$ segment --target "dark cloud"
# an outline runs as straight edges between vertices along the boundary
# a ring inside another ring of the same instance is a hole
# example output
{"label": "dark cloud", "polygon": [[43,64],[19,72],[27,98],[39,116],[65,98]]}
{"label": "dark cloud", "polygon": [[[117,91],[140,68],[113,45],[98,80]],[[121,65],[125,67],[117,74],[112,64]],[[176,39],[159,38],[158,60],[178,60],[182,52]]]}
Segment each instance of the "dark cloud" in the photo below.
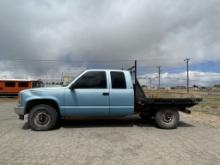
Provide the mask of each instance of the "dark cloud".
{"label": "dark cloud", "polygon": [[113,0],[109,1],[105,0],[90,0],[86,1],[76,0],[72,1],[64,0],[23,0],[21,1],[9,0],[7,1],[0,1],[0,60],[3,61],[2,66],[7,69],[7,63],[3,60],[10,59],[58,60],[55,62],[15,62],[10,64],[17,68],[13,70],[37,75],[55,71],[54,69],[61,71],[63,66],[67,67],[71,66],[71,62],[75,65],[74,61],[85,61],[81,64],[90,63],[96,61],[113,60],[115,64],[120,61],[138,59],[142,65],[155,66],[153,65],[175,66],[182,65],[184,57],[192,57],[194,63],[201,63],[208,59],[212,61],[220,60],[220,24],[219,20],[220,14],[220,0],[193,0],[189,1],[181,0],[157,0],[153,1],[149,0]]}

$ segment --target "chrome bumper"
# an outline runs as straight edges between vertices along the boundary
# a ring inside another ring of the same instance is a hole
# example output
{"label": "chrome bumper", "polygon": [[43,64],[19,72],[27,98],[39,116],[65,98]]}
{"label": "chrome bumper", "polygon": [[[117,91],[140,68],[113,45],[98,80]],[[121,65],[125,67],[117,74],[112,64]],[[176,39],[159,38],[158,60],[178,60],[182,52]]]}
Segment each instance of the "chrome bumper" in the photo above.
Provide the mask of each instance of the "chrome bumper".
{"label": "chrome bumper", "polygon": [[23,120],[24,118],[24,114],[25,116],[24,111],[24,107],[18,106],[14,108],[15,112],[19,117],[19,119]]}

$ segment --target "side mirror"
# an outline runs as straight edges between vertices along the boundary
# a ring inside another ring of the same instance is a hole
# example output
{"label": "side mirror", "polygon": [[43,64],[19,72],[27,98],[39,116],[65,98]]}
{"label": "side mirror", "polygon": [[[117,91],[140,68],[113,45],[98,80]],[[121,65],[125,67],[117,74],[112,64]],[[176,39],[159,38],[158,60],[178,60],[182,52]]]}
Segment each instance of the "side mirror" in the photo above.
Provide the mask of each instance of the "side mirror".
{"label": "side mirror", "polygon": [[74,91],[75,87],[74,88],[74,83],[70,88],[71,91]]}

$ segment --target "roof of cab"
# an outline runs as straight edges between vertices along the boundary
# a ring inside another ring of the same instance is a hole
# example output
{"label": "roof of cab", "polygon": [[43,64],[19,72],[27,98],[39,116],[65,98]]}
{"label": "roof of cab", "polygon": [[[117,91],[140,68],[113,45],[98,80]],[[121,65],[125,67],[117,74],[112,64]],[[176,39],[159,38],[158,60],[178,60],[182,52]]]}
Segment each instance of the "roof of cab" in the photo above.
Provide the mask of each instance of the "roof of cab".
{"label": "roof of cab", "polygon": [[128,70],[114,69],[87,69],[84,71],[114,71],[123,72],[127,72]]}

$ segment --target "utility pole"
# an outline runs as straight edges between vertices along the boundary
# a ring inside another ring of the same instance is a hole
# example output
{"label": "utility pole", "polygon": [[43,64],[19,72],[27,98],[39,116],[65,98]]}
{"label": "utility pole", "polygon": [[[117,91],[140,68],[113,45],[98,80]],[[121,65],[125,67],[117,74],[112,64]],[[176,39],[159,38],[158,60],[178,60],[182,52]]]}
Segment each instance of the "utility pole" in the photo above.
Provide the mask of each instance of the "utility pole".
{"label": "utility pole", "polygon": [[186,58],[184,61],[186,62],[187,68],[187,93],[189,93],[189,64],[190,58]]}
{"label": "utility pole", "polygon": [[151,86],[152,82],[152,78],[148,78],[149,80],[149,86],[150,90],[151,88],[152,84]]}
{"label": "utility pole", "polygon": [[158,89],[160,89],[161,83],[161,66],[156,67],[158,68]]}
{"label": "utility pole", "polygon": [[63,71],[61,75],[61,80],[60,85],[65,85],[63,84],[64,78]]}
{"label": "utility pole", "polygon": [[146,88],[148,83],[147,82],[147,79],[149,78],[145,77],[146,84]]}

